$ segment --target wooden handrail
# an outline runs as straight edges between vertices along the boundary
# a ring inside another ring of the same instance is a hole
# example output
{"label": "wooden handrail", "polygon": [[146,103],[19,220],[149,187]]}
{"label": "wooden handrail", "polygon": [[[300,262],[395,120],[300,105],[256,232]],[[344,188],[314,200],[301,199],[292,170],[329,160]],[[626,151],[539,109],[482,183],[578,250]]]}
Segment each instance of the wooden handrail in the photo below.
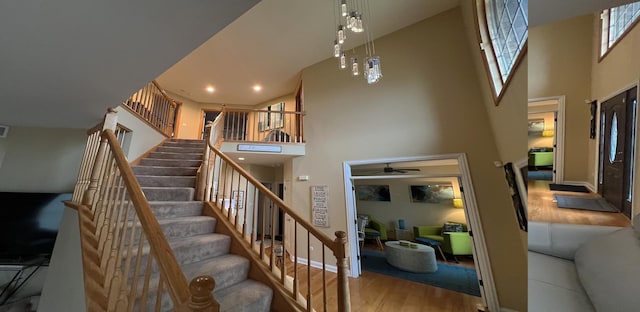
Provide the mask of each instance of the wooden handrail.
{"label": "wooden handrail", "polygon": [[207,142],[207,145],[215,152],[217,156],[221,158],[225,161],[258,189],[264,193],[264,195],[274,202],[279,206],[298,223],[304,227],[318,239],[335,253],[338,246],[335,241],[330,238],[329,236],[318,230],[310,223],[302,218],[295,212],[281,199],[270,190],[263,185],[260,181],[255,178],[226,155],[214,146]]}
{"label": "wooden handrail", "polygon": [[171,98],[167,95],[165,90],[158,84],[156,80],[152,80],[152,82],[151,83],[158,89],[165,99],[166,99],[172,103],[172,104],[177,105],[177,101]]}
{"label": "wooden handrail", "polygon": [[103,132],[103,138],[106,138],[111,148],[115,160],[120,170],[123,179],[134,207],[151,248],[152,252],[157,260],[157,263],[169,287],[169,292],[174,300],[174,304],[182,306],[188,303],[191,295],[187,281],[167,241],[157,220],[154,215],[148,202],[125,156],[113,131],[108,129]]}

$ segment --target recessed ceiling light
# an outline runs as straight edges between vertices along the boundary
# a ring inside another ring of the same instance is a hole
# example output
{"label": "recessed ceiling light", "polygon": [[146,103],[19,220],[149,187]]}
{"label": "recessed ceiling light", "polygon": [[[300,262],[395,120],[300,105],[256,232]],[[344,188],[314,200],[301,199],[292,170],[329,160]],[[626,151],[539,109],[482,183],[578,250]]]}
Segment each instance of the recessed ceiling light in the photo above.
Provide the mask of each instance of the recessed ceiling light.
{"label": "recessed ceiling light", "polygon": [[257,92],[261,91],[262,90],[262,86],[258,85],[254,85],[253,88],[254,91]]}
{"label": "recessed ceiling light", "polygon": [[206,89],[207,92],[212,93],[216,90],[215,89],[213,86],[207,86]]}
{"label": "recessed ceiling light", "polygon": [[246,159],[244,157],[240,157],[239,156],[238,160],[242,161]]}

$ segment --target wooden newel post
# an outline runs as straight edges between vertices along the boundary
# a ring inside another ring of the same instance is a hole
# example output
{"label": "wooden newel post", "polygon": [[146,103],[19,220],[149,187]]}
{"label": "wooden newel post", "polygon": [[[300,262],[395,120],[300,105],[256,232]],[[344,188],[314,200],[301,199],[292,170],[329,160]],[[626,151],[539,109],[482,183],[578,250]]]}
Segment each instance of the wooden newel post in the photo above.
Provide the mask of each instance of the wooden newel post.
{"label": "wooden newel post", "polygon": [[[102,166],[107,147],[107,141],[106,137],[102,137],[101,139],[99,148],[94,161],[93,166],[90,177],[90,182],[88,187],[86,191],[84,192],[82,200],[82,204],[87,205],[92,205],[94,201],[94,197],[96,192],[97,192],[101,166]],[[115,131],[117,124],[117,111],[113,108],[109,108],[107,113],[105,115],[102,131],[109,129],[110,130]]]}
{"label": "wooden newel post", "polygon": [[191,281],[189,286],[191,294],[191,298],[188,306],[191,311],[206,312],[219,312],[220,307],[213,297],[212,292],[215,287],[215,282],[213,278],[209,276],[203,275],[195,278]]}
{"label": "wooden newel post", "polygon": [[337,260],[337,264],[338,274],[337,278],[338,294],[338,311],[343,312],[348,312],[351,310],[350,299],[350,293],[347,273],[348,269],[348,265],[346,257],[346,246],[347,240],[345,231],[335,231],[336,238],[335,240],[336,248],[334,254]]}

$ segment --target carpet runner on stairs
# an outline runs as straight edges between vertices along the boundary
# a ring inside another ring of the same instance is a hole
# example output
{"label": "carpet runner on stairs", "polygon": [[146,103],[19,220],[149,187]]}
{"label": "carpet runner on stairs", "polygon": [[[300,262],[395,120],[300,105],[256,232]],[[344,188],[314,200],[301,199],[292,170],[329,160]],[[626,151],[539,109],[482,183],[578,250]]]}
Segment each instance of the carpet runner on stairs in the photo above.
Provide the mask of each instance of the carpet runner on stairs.
{"label": "carpet runner on stairs", "polygon": [[[203,140],[184,140],[174,139],[166,142],[132,168],[153,211],[188,281],[199,275],[211,275],[215,280],[216,286],[213,295],[220,304],[221,311],[271,311],[272,289],[261,283],[248,278],[250,263],[248,259],[229,253],[231,241],[230,237],[215,232],[216,220],[211,217],[202,215],[203,203],[194,201],[196,177],[196,173],[201,162],[204,145]],[[163,297],[163,310],[171,308],[168,294]],[[150,297],[148,302],[155,302],[155,298]],[[148,247],[143,257],[148,256]]]}

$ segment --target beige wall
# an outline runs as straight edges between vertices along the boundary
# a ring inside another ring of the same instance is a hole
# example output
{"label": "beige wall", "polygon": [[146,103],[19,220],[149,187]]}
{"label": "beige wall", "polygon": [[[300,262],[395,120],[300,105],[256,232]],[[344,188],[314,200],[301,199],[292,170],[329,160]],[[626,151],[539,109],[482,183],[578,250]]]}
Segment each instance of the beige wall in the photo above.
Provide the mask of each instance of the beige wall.
{"label": "beige wall", "polygon": [[[527,135],[526,122],[527,116],[526,97],[528,85],[527,77],[528,69],[528,55],[525,51],[518,66],[513,69],[511,80],[503,91],[503,95],[498,103],[494,98],[491,83],[488,77],[481,49],[473,49],[471,54],[475,65],[482,92],[482,103],[486,108],[490,121],[491,129],[495,138],[500,160],[504,163],[517,163],[526,159],[527,143],[522,139]],[[474,16],[475,12],[473,6],[475,1],[462,1],[461,6],[464,17],[464,23],[468,40],[471,47],[479,46],[478,29]],[[527,253],[527,235],[526,231],[520,231],[521,248]]]}
{"label": "beige wall", "polygon": [[125,154],[130,162],[135,160],[140,157],[149,150],[164,141],[166,137],[153,128],[149,127],[145,122],[141,120],[126,109],[124,107],[120,106],[117,113],[118,123],[123,125],[132,130],[130,143],[125,148]]}
{"label": "beige wall", "polygon": [[0,191],[11,192],[73,192],[87,138],[86,129],[63,129],[20,127],[12,127],[7,138],[0,138],[0,153],[4,153],[4,159],[0,168]]}
{"label": "beige wall", "polygon": [[540,26],[529,29],[529,84],[528,95],[530,99],[565,95],[565,139],[564,180],[569,181],[592,181],[588,158],[590,142],[589,135],[589,122],[590,116],[589,105],[585,104],[585,99],[591,99],[591,73],[593,34],[593,19],[591,15],[585,15],[554,23]]}
{"label": "beige wall", "polygon": [[[592,99],[597,99],[599,103],[608,98],[624,90],[629,89],[632,85],[637,84],[640,77],[640,40],[640,27],[636,26],[598,63],[597,53],[599,46],[595,41],[592,47],[594,55],[592,59],[592,78],[591,82],[592,94]],[[589,151],[591,156],[589,160],[589,169],[591,180],[594,185],[597,178],[596,163],[596,141],[592,139]],[[636,169],[636,176],[634,182],[634,198],[633,211],[632,215],[636,215],[640,213],[640,204],[638,204],[638,194],[640,194],[640,181]],[[599,26],[597,15],[593,14],[591,22],[595,34]],[[639,164],[640,160],[636,151],[636,156],[635,163]],[[638,141],[636,138],[636,145]]]}
{"label": "beige wall", "polygon": [[386,179],[380,180],[374,179],[360,180],[356,180],[355,185],[389,185],[390,197],[391,201],[370,201],[360,200],[356,197],[357,214],[366,214],[377,220],[385,224],[390,239],[396,238],[394,230],[398,225],[398,219],[403,219],[405,224],[405,229],[411,230],[413,226],[426,225],[441,225],[447,221],[467,223],[465,218],[464,209],[454,208],[451,200],[446,200],[440,203],[416,203],[411,201],[410,186],[427,184],[437,182],[448,182],[453,186],[455,198],[460,198],[458,178],[438,178],[436,179]]}
{"label": "beige wall", "polygon": [[178,133],[177,138],[182,139],[201,139],[202,127],[203,109],[210,110],[219,110],[222,108],[222,104],[209,104],[197,102],[181,96],[175,93],[167,92],[169,96],[181,103],[179,120],[177,121],[178,127]]}
{"label": "beige wall", "polygon": [[[522,244],[514,210],[511,204],[503,169],[494,167],[493,161],[500,159],[485,106],[481,104],[483,98],[464,28],[460,9],[454,9],[406,28],[376,41],[376,50],[382,57],[384,77],[377,85],[367,85],[362,77],[355,78],[337,69],[333,57],[303,70],[306,118],[305,117],[306,156],[293,159],[291,176],[310,175],[310,181],[293,181],[292,204],[299,209],[302,216],[310,216],[309,185],[328,185],[331,228],[321,229],[331,237],[336,230],[346,230],[345,198],[342,165],[343,161],[410,156],[456,153],[467,153],[480,215],[486,237],[500,303],[504,307],[522,311],[526,311],[526,257]],[[521,149],[523,154],[527,144],[523,141]],[[432,43],[447,42],[446,45]]]}

